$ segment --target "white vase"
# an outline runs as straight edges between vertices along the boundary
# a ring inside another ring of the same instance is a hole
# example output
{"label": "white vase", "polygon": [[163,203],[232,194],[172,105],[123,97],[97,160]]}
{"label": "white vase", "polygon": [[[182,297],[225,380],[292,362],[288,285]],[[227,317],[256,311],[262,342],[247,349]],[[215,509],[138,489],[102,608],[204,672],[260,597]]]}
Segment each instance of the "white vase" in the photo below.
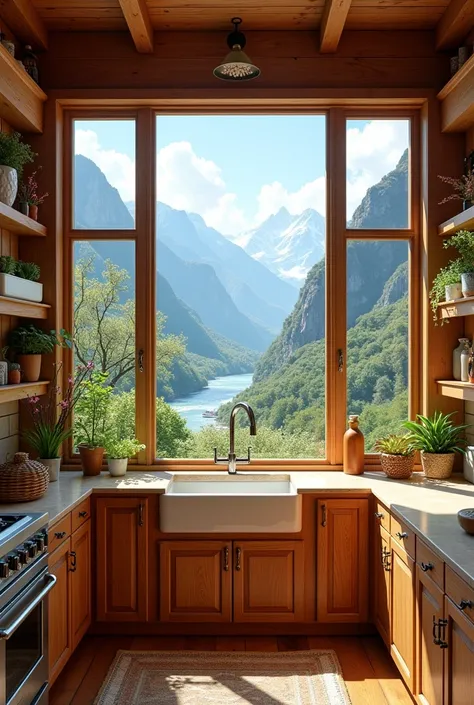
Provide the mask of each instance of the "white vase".
{"label": "white vase", "polygon": [[38,461],[48,468],[50,482],[55,482],[59,479],[59,475],[61,462],[61,457],[56,458],[45,459],[41,458]]}
{"label": "white vase", "polygon": [[0,202],[4,203],[9,206],[12,206],[16,198],[18,189],[18,177],[16,169],[4,165],[0,165]]}
{"label": "white vase", "polygon": [[43,284],[18,277],[14,275],[4,273],[0,273],[0,295],[18,299],[31,301],[41,303],[43,296]]}
{"label": "white vase", "polygon": [[128,458],[108,458],[108,468],[111,476],[116,477],[122,476],[126,474],[128,463]]}
{"label": "white vase", "polygon": [[451,301],[462,298],[462,286],[460,282],[453,284],[445,286],[445,301]]}

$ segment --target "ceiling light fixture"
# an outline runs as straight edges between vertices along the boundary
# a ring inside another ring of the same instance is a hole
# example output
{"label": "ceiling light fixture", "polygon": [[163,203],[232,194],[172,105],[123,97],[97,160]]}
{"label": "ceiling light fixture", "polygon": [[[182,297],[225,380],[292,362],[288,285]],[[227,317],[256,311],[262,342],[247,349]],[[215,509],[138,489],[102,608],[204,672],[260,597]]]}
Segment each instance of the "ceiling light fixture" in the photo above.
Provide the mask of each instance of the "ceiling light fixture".
{"label": "ceiling light fixture", "polygon": [[242,22],[241,18],[236,17],[231,20],[234,25],[234,29],[228,36],[227,41],[230,51],[221,64],[214,69],[213,73],[217,78],[228,81],[244,81],[256,78],[261,74],[260,69],[252,63],[250,59],[243,50],[246,43],[245,35],[239,30],[239,26]]}

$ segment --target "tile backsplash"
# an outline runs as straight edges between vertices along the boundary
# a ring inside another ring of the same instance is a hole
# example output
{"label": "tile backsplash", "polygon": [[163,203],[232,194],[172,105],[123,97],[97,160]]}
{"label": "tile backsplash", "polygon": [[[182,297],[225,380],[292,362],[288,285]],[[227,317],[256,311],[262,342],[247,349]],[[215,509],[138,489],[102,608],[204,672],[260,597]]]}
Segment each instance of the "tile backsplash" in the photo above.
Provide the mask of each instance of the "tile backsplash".
{"label": "tile backsplash", "polygon": [[17,401],[0,404],[0,464],[12,459],[14,453],[18,451],[19,439],[19,410]]}

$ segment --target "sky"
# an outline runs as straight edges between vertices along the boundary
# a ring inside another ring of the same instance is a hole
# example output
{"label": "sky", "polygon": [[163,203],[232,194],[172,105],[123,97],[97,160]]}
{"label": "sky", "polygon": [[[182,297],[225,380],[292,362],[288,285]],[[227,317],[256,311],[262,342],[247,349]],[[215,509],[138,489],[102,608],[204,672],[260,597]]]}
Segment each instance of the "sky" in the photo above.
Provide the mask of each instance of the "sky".
{"label": "sky", "polygon": [[[205,115],[161,116],[157,116],[157,199],[175,208],[197,213],[202,216],[208,225],[231,237],[256,227],[284,206],[296,216],[307,208],[313,208],[325,216],[325,117],[316,115],[215,116]],[[358,120],[347,122],[347,216],[348,220],[368,189],[395,166],[409,143],[407,120]],[[75,152],[93,160],[126,202],[135,201],[135,124],[129,120],[81,121],[75,123]]]}

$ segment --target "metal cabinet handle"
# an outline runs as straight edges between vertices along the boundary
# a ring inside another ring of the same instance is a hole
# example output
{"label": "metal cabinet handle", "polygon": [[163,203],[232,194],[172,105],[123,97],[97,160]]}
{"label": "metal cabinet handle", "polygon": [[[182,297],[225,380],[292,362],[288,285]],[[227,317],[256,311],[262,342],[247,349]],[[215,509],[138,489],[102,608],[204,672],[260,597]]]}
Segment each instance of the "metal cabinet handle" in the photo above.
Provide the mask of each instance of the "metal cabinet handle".
{"label": "metal cabinet handle", "polygon": [[236,549],[236,565],[235,567],[236,571],[240,571],[241,569],[241,549],[242,548],[238,547]]}
{"label": "metal cabinet handle", "polygon": [[322,504],[321,507],[322,517],[321,521],[321,525],[322,527],[326,527],[327,523],[327,515],[326,504]]}
{"label": "metal cabinet handle", "polygon": [[224,571],[228,572],[229,570],[229,548],[227,545],[224,549]]}
{"label": "metal cabinet handle", "polygon": [[403,539],[408,538],[408,533],[406,532],[397,532],[396,535],[399,539]]}
{"label": "metal cabinet handle", "polygon": [[462,599],[459,604],[458,607],[461,611],[463,611],[467,608],[471,609],[474,605],[474,603],[470,600],[468,600]]}
{"label": "metal cabinet handle", "polygon": [[385,515],[383,514],[385,513],[379,512],[375,512],[374,514],[376,518],[381,519],[383,519]]}
{"label": "metal cabinet handle", "polygon": [[448,648],[448,644],[445,640],[445,629],[448,623],[448,620],[441,618],[436,620],[435,614],[433,617],[433,632],[432,630],[433,638],[433,643],[443,649]]}
{"label": "metal cabinet handle", "polygon": [[337,349],[338,368],[338,372],[342,374],[344,367],[344,354],[342,348]]}
{"label": "metal cabinet handle", "polygon": [[144,371],[144,351],[143,349],[139,349],[138,354],[138,366],[139,372],[143,373]]}
{"label": "metal cabinet handle", "polygon": [[87,511],[80,511],[78,515],[80,517],[78,518],[83,518],[87,517],[88,513]]}
{"label": "metal cabinet handle", "polygon": [[144,524],[144,507],[143,503],[140,503],[138,509],[138,524],[141,528]]}
{"label": "metal cabinet handle", "polygon": [[69,551],[69,556],[71,560],[70,569],[69,567],[70,572],[75,572],[77,569],[77,555],[75,551]]}
{"label": "metal cabinet handle", "polygon": [[67,532],[65,531],[61,531],[63,532],[55,532],[54,536],[55,536],[56,539],[61,539],[65,537]]}
{"label": "metal cabinet handle", "polygon": [[391,568],[390,560],[391,554],[390,550],[389,552],[385,547],[382,550],[382,564],[386,572],[390,572]]}
{"label": "metal cabinet handle", "polygon": [[420,566],[422,571],[425,572],[430,571],[434,569],[434,565],[431,563],[427,563],[421,562]]}

